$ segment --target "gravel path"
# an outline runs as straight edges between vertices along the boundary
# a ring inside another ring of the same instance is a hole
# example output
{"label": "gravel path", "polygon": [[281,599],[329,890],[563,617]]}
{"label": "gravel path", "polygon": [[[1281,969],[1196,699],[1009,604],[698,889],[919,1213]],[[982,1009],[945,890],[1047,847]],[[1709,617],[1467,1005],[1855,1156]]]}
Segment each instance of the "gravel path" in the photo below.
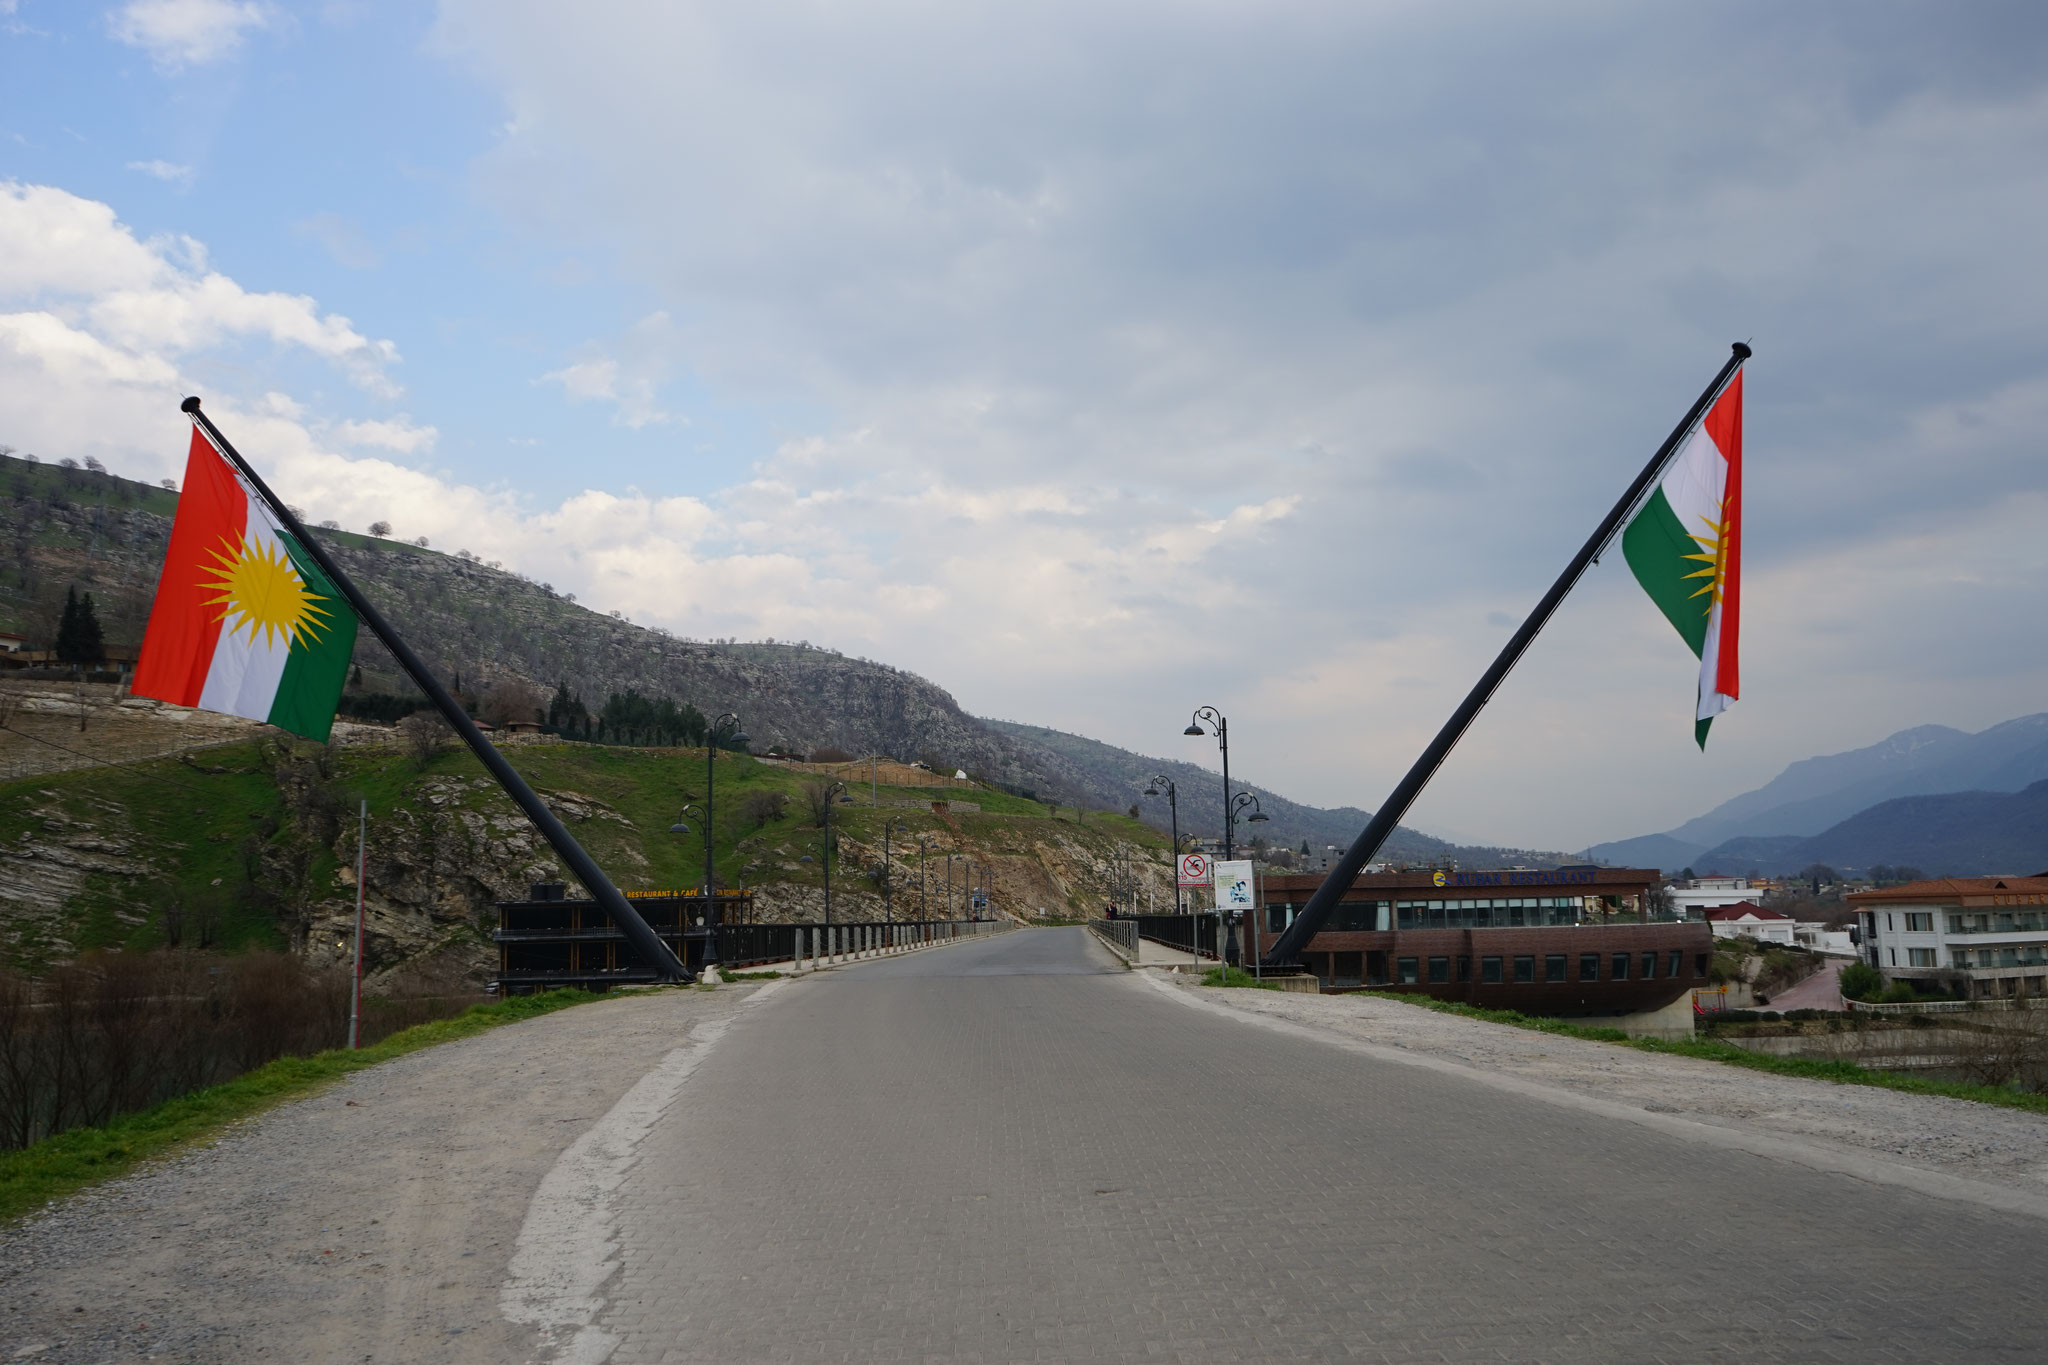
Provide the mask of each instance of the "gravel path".
{"label": "gravel path", "polygon": [[1154,985],[1191,1001],[1430,1063],[1453,1065],[1492,1078],[1518,1082],[1525,1093],[1545,1090],[1744,1133],[1791,1139],[1841,1153],[1880,1158],[1887,1164],[2023,1192],[2048,1208],[2048,1116],[1963,1101],[1761,1073],[1717,1063],[1546,1034],[1432,1011],[1366,993],[1317,997],[1252,989],[1219,990],[1187,984],[1184,978],[1145,972]]}
{"label": "gravel path", "polygon": [[535,1327],[513,1323],[501,1311],[501,1290],[534,1192],[565,1150],[696,1031],[731,1018],[756,988],[728,986],[716,992],[665,991],[582,1006],[426,1050],[356,1074],[329,1090],[235,1126],[217,1143],[82,1194],[0,1233],[0,1361],[93,1362],[147,1358],[196,1362],[247,1361],[507,1362],[532,1358],[540,1346]]}

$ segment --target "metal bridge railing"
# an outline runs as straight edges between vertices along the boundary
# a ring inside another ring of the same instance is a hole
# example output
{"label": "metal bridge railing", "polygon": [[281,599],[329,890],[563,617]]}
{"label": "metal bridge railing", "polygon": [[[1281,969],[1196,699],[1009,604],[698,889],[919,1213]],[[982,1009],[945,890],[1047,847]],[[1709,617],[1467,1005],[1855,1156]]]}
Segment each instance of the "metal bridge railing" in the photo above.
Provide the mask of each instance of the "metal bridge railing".
{"label": "metal bridge railing", "polygon": [[1108,946],[1128,963],[1135,963],[1139,954],[1139,938],[1138,927],[1135,921],[1124,919],[1115,920],[1091,919],[1086,924]]}

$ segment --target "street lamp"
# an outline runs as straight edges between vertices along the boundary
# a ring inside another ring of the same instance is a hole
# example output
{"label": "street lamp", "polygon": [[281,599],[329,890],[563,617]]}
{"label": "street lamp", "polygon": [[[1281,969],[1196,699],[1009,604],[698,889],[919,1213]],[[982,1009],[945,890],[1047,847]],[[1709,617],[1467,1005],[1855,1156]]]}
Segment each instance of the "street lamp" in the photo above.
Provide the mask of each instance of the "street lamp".
{"label": "street lamp", "polygon": [[[670,834],[687,836],[693,831],[684,818],[693,814],[703,817],[704,812],[694,804],[687,803],[679,809],[678,818],[669,828]],[[687,908],[678,910],[678,941],[679,955],[687,958],[687,939],[696,936],[691,927]],[[699,969],[700,973],[716,964],[715,934],[707,938],[704,952],[700,959]],[[704,822],[707,839],[710,826],[707,818]],[[705,929],[709,929],[708,917]]]}
{"label": "street lamp", "polygon": [[[1238,793],[1227,806],[1226,848],[1231,844],[1230,833],[1242,812],[1249,810],[1249,814],[1243,817],[1247,823],[1265,822],[1269,819],[1260,808],[1257,794],[1248,791]],[[1240,963],[1241,955],[1237,931],[1239,912],[1233,910],[1226,918],[1228,936],[1223,955],[1226,967]]]}
{"label": "street lamp", "polygon": [[893,924],[893,896],[890,872],[890,838],[892,831],[907,829],[907,825],[899,816],[886,821],[883,828],[884,840],[884,866],[882,874],[882,886],[885,902],[885,921]]}
{"label": "street lamp", "polygon": [[824,881],[824,923],[828,928],[831,924],[831,870],[833,842],[831,827],[832,807],[836,799],[846,804],[852,804],[852,798],[845,795],[846,788],[843,782],[834,780],[827,783],[823,792],[823,845],[821,861],[823,865]]}
{"label": "street lamp", "polygon": [[1179,881],[1178,858],[1180,851],[1180,839],[1177,821],[1177,788],[1172,780],[1155,775],[1143,794],[1148,797],[1159,797],[1162,787],[1169,802],[1173,854],[1176,864],[1174,869],[1175,915],[1183,914],[1183,901]]}
{"label": "street lamp", "polygon": [[1183,732],[1185,736],[1199,737],[1207,733],[1202,726],[1203,721],[1209,722],[1218,740],[1222,758],[1225,823],[1225,861],[1233,860],[1234,850],[1231,831],[1233,823],[1231,806],[1232,796],[1228,762],[1227,720],[1214,706],[1203,706],[1194,712],[1189,726]]}
{"label": "street lamp", "polygon": [[718,931],[720,920],[715,894],[714,838],[715,826],[715,749],[722,744],[744,744],[749,742],[736,713],[726,712],[714,719],[706,728],[705,739],[707,774],[707,788],[704,821],[704,862],[703,895],[705,899],[705,965],[707,969],[718,964]]}

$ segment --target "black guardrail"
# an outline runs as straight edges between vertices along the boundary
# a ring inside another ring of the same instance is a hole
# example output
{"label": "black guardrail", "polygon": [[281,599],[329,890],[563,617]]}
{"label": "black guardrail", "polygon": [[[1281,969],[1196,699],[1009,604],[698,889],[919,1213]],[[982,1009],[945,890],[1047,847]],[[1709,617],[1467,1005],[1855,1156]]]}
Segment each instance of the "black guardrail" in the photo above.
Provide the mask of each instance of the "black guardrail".
{"label": "black guardrail", "polygon": [[1209,958],[1218,958],[1218,920],[1215,914],[1196,914],[1192,915],[1141,915],[1129,917],[1137,926],[1138,936],[1171,948]]}

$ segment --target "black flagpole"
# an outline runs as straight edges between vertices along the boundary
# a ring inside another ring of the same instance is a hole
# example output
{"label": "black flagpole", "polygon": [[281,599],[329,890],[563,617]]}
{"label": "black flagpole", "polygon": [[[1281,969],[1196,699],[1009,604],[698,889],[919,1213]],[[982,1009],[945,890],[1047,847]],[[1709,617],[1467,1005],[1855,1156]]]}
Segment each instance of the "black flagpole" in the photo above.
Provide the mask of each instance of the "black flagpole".
{"label": "black flagpole", "polygon": [[552,812],[495,747],[300,522],[294,513],[276,496],[202,410],[200,398],[188,396],[180,406],[239,471],[346,598],[359,617],[383,643],[444,718],[492,774],[630,942],[665,981],[690,981],[691,973],[642,918]]}
{"label": "black flagpole", "polygon": [[1302,949],[1316,934],[1363,867],[1375,856],[1448,755],[1588,567],[1602,553],[1683,442],[1752,352],[1748,345],[1737,342],[1725,365],[1547,592],[1469,694],[1330,872],[1292,924],[1276,939],[1262,962],[1267,969],[1293,963]]}

